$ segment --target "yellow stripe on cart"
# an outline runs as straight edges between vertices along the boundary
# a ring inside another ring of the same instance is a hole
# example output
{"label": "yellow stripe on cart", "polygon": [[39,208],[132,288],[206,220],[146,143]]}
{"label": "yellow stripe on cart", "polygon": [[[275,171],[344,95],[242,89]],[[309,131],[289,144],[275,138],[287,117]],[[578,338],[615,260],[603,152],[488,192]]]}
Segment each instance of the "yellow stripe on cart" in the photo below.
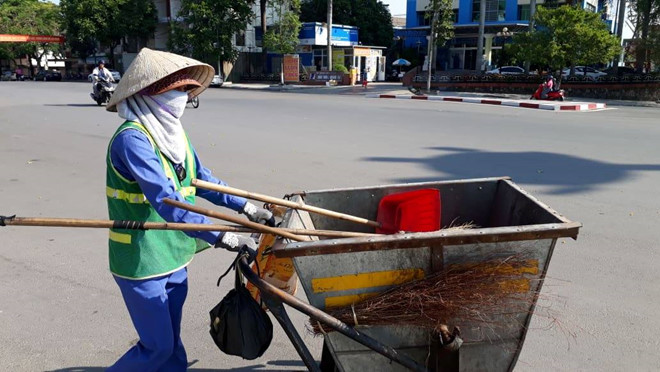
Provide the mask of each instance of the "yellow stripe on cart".
{"label": "yellow stripe on cart", "polygon": [[312,289],[314,293],[323,293],[345,291],[349,290],[372,289],[366,293],[348,295],[334,296],[327,297],[325,300],[326,307],[333,307],[349,305],[381,293],[376,288],[401,284],[416,280],[421,279],[426,275],[423,269],[403,269],[401,270],[395,270],[354,274],[331,277],[312,279]]}

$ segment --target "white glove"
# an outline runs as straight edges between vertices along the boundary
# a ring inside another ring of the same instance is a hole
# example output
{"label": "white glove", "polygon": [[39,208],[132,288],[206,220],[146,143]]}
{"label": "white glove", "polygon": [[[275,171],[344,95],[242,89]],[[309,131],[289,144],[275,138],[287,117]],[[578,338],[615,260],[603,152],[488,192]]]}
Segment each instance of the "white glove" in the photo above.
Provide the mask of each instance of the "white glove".
{"label": "white glove", "polygon": [[250,221],[260,223],[271,227],[275,227],[275,219],[272,213],[266,209],[258,207],[250,202],[246,202],[241,213],[246,215]]}
{"label": "white glove", "polygon": [[225,232],[217,241],[214,246],[217,248],[223,248],[233,252],[237,252],[245,247],[250,250],[255,251],[259,247],[253,238],[240,235],[230,232]]}

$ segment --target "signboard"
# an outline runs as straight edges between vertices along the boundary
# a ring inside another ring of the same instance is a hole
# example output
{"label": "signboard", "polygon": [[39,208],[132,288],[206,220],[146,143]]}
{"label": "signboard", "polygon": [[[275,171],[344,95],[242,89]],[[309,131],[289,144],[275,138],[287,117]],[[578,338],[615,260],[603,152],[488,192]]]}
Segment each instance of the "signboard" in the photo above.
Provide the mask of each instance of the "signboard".
{"label": "signboard", "polygon": [[[317,23],[303,23],[299,35],[299,45],[306,45],[327,46],[327,27],[325,24]],[[332,30],[332,46],[350,46],[358,44],[358,28],[353,26],[333,25]]]}
{"label": "signboard", "polygon": [[39,35],[22,35],[4,34],[0,34],[0,42],[5,42],[9,43],[18,42],[29,42],[52,43],[64,43],[65,38],[61,36]]}
{"label": "signboard", "polygon": [[292,55],[284,55],[283,63],[284,75],[284,82],[299,82],[299,56],[296,54]]}
{"label": "signboard", "polygon": [[353,50],[353,55],[357,57],[367,57],[371,56],[371,50],[370,48],[362,47],[354,47]]}

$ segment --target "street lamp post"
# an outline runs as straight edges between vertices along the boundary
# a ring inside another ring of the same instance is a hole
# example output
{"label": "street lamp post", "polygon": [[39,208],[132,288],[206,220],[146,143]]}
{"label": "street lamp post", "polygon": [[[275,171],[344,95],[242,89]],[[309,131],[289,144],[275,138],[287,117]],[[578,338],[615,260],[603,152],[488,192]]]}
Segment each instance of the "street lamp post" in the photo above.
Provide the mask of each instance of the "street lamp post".
{"label": "street lamp post", "polygon": [[509,32],[507,27],[503,27],[502,31],[496,33],[498,34],[495,34],[499,37],[503,37],[505,38],[513,36],[513,32]]}
{"label": "street lamp post", "polygon": [[502,31],[496,33],[497,38],[498,37],[502,37],[505,39],[504,40],[502,44],[502,56],[504,49],[504,45],[506,44],[506,40],[508,37],[512,37],[514,34],[513,32],[509,32],[507,27],[503,27]]}

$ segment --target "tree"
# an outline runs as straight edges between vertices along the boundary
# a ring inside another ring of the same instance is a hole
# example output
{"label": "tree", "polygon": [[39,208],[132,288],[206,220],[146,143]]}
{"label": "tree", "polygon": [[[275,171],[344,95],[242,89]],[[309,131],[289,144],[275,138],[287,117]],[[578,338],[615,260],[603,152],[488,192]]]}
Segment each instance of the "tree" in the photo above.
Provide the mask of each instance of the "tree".
{"label": "tree", "polygon": [[[364,45],[385,46],[389,47],[392,43],[393,37],[393,30],[391,16],[388,6],[377,0],[333,0],[333,23],[338,24],[349,25],[358,27],[360,40]],[[301,7],[301,14],[300,18],[302,22],[326,22],[327,14],[327,0],[303,0]]]}
{"label": "tree", "polygon": [[656,66],[660,66],[660,27],[657,26],[650,31],[647,44],[649,52],[648,54],[650,62],[654,63]]}
{"label": "tree", "polygon": [[[60,26],[59,24],[60,12],[59,6],[49,2],[41,2],[37,0],[7,0],[0,3],[0,33],[15,34],[42,35],[60,35]],[[33,71],[32,59],[39,61],[46,55],[50,53],[57,53],[60,49],[60,44],[56,43],[46,43],[33,42],[29,43],[11,43],[3,48],[4,54],[10,56],[10,60],[27,55],[32,58],[29,58],[30,67]]]}
{"label": "tree", "polygon": [[654,30],[660,27],[660,0],[632,0],[630,8],[629,19],[634,26],[633,37],[633,43],[635,50],[636,69],[640,72],[646,67],[647,71],[651,61],[654,50],[653,36]]}
{"label": "tree", "polygon": [[234,62],[238,56],[238,52],[233,44],[234,35],[245,30],[254,15],[251,8],[252,1],[244,0],[182,0],[177,22],[171,22],[171,32],[169,42],[170,49],[177,53],[190,56],[203,61],[214,62]]}
{"label": "tree", "polygon": [[431,79],[433,68],[435,61],[434,55],[437,48],[445,45],[447,41],[454,37],[452,2],[451,0],[431,0],[427,6],[425,17],[431,19],[431,29],[429,42],[428,65],[427,91],[431,89]]}
{"label": "tree", "polygon": [[601,19],[600,14],[587,11],[577,7],[567,6],[561,6],[554,9],[539,7],[534,17],[534,23],[536,27],[533,31],[514,35],[513,42],[509,47],[511,52],[520,60],[526,60],[542,66],[548,66],[554,69],[562,69],[567,66],[573,67],[577,65],[586,65],[598,63],[606,63],[619,53],[619,42],[617,38],[609,33],[608,27]]}
{"label": "tree", "polygon": [[[279,21],[264,35],[263,41],[265,48],[271,51],[282,54],[287,54],[294,53],[299,42],[298,38],[301,25],[299,17],[300,13],[300,0],[272,0],[276,17]],[[283,59],[282,57],[280,79],[280,83],[284,85],[284,78]]]}
{"label": "tree", "polygon": [[454,17],[452,0],[431,0],[426,9],[426,17],[433,20],[433,16],[436,12],[438,15],[435,22],[432,22],[432,28],[434,31],[434,38],[436,46],[443,47],[446,43],[446,42],[454,38]]}
{"label": "tree", "polygon": [[157,24],[156,8],[152,0],[61,0],[63,18],[62,25],[66,31],[67,41],[73,52],[82,59],[96,52],[96,41],[111,49],[110,58],[114,66],[114,50],[123,40],[126,44],[130,39],[146,38],[152,35]]}

